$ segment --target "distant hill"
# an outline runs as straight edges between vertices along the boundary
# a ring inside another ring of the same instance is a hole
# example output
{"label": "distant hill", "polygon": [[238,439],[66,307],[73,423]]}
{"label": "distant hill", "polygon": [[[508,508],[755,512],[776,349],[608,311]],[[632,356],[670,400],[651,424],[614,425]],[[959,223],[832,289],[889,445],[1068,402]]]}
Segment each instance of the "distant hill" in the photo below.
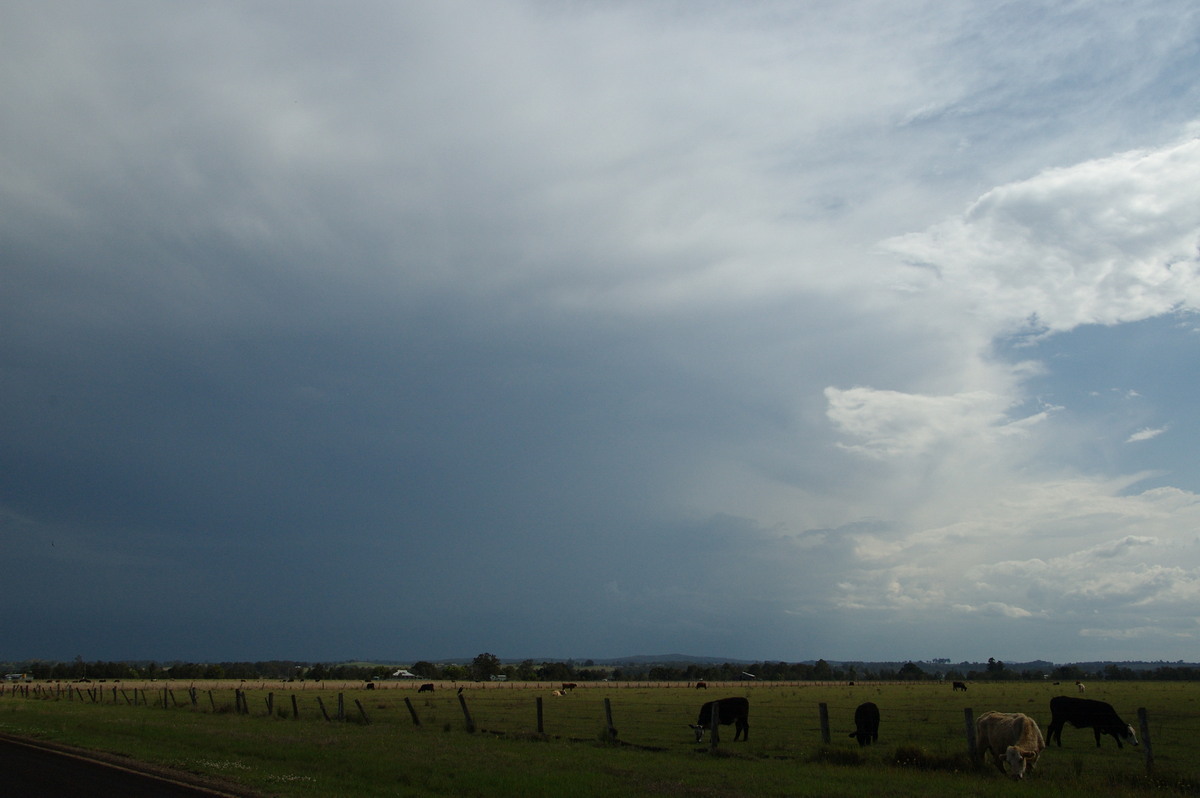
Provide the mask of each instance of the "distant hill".
{"label": "distant hill", "polygon": [[607,659],[594,659],[593,662],[597,665],[609,666],[632,665],[673,665],[684,664],[707,665],[717,665],[726,663],[737,664],[753,664],[755,660],[743,660],[731,658],[677,654],[661,654],[659,655],[636,655]]}

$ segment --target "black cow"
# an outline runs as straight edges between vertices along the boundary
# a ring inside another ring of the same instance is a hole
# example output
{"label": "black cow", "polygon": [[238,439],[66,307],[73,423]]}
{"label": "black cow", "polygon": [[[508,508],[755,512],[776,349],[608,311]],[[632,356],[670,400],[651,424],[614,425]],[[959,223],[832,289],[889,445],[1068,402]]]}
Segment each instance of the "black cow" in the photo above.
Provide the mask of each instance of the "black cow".
{"label": "black cow", "polygon": [[695,685],[695,689],[707,689],[707,684],[703,681],[698,681]]}
{"label": "black cow", "polygon": [[1139,745],[1132,726],[1124,722],[1117,714],[1111,705],[1103,701],[1065,696],[1058,696],[1051,699],[1050,703],[1052,719],[1048,728],[1047,742],[1056,741],[1061,748],[1061,735],[1064,724],[1068,723],[1077,728],[1092,728],[1095,736],[1096,746],[1100,748],[1100,738],[1102,733],[1113,737],[1119,748],[1123,748],[1123,742],[1128,742],[1132,745]]}
{"label": "black cow", "polygon": [[577,683],[569,682],[567,683],[562,683],[562,691],[565,692],[573,690],[577,687]]}
{"label": "black cow", "polygon": [[734,742],[740,738],[744,741],[748,741],[748,720],[749,702],[745,697],[731,697],[704,703],[700,710],[697,724],[688,726],[695,731],[697,744],[702,741],[704,731],[712,726],[713,705],[718,706],[718,724],[723,725],[735,724],[735,731]]}
{"label": "black cow", "polygon": [[417,693],[427,692],[434,692],[434,685],[431,683],[426,683],[419,686]]}
{"label": "black cow", "polygon": [[874,702],[865,702],[857,707],[854,714],[854,720],[856,728],[855,732],[850,733],[849,737],[856,738],[860,746],[866,746],[877,742],[880,719],[879,709]]}
{"label": "black cow", "polygon": [[960,681],[952,681],[952,691],[967,691],[967,686],[964,682]]}

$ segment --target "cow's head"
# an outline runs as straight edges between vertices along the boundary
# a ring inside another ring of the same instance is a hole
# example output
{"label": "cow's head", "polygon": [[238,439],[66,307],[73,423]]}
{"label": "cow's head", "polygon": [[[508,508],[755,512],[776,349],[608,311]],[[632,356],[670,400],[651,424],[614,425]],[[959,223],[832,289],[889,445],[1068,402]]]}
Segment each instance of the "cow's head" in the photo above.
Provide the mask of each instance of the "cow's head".
{"label": "cow's head", "polygon": [[1126,742],[1136,746],[1140,744],[1137,739],[1132,725],[1127,725],[1123,734],[1121,735]]}
{"label": "cow's head", "polygon": [[688,724],[689,728],[693,729],[695,733],[696,741],[698,743],[702,742],[703,736],[705,729],[704,725],[696,725]]}
{"label": "cow's head", "polygon": [[1019,749],[1015,746],[1008,746],[1005,756],[1009,766],[1009,776],[1015,780],[1021,780],[1026,774],[1027,770],[1031,770],[1037,758],[1037,752],[1025,752]]}

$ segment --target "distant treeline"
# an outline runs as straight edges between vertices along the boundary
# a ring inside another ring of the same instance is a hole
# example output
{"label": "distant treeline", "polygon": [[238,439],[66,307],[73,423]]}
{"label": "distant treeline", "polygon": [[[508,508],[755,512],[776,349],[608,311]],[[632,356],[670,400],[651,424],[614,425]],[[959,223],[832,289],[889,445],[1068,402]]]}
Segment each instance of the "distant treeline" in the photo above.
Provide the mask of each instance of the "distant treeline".
{"label": "distant treeline", "polygon": [[1115,664],[1089,666],[1067,665],[1016,669],[992,658],[987,663],[933,664],[908,662],[898,666],[863,663],[791,663],[781,662],[705,664],[634,664],[596,665],[591,659],[581,663],[575,661],[502,663],[491,654],[482,654],[466,664],[419,661],[407,666],[360,663],[310,663],[284,660],[208,663],[139,661],[87,662],[78,656],[73,662],[32,661],[0,663],[5,674],[21,674],[35,680],[207,679],[336,680],[379,680],[395,678],[402,668],[420,679],[469,681],[501,676],[510,681],[560,681],[679,682],[752,680],[757,681],[925,681],[950,680],[993,681],[1069,681],[1093,679],[1136,681],[1200,681],[1200,666],[1187,664],[1131,667]]}

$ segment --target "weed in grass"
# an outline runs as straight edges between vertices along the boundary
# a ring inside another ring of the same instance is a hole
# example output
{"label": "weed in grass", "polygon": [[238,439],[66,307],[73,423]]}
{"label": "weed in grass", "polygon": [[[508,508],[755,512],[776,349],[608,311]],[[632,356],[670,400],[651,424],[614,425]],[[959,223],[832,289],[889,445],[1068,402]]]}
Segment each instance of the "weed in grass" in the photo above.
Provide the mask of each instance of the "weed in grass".
{"label": "weed in grass", "polygon": [[918,746],[904,745],[897,747],[892,758],[892,763],[899,767],[910,768],[926,771],[933,770],[951,772],[959,772],[971,769],[969,758],[964,754],[934,754]]}
{"label": "weed in grass", "polygon": [[835,748],[827,746],[823,746],[816,749],[808,761],[846,766],[858,766],[863,764],[863,757],[856,749]]}

